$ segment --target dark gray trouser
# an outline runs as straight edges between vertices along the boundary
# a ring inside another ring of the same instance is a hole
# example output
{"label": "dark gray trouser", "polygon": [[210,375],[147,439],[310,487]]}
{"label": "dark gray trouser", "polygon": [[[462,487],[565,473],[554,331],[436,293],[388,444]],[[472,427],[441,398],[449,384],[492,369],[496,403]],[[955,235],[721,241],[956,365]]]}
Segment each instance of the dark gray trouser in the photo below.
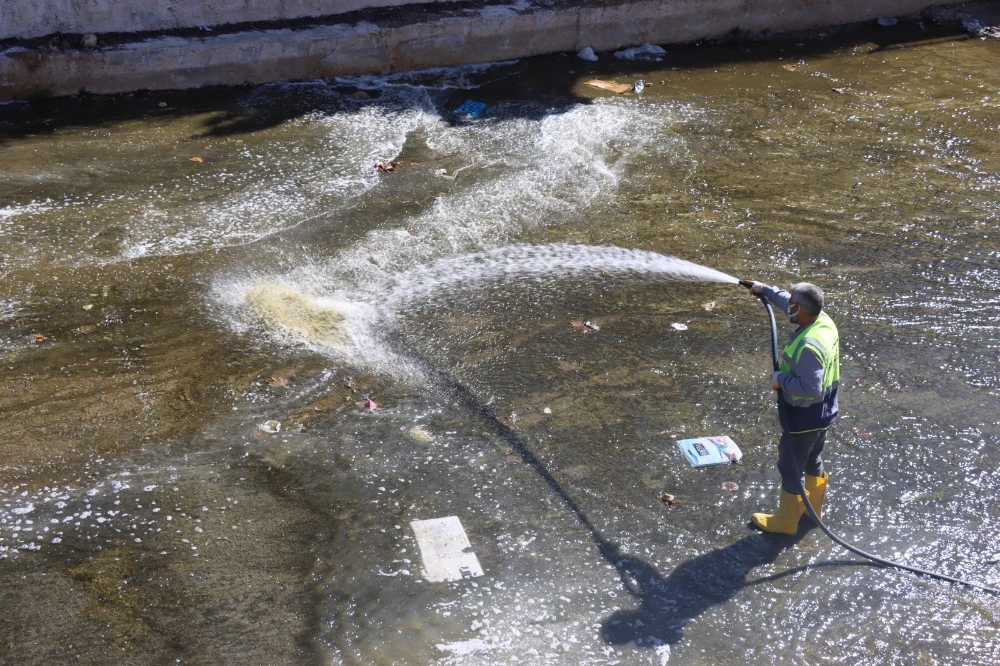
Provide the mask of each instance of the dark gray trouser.
{"label": "dark gray trouser", "polygon": [[[781,475],[783,491],[793,494],[797,494],[803,481],[803,473],[818,477],[823,475],[824,471],[821,455],[826,440],[827,430],[813,432],[792,434],[783,433],[779,446],[779,453],[777,466]],[[791,458],[788,452],[791,448]]]}

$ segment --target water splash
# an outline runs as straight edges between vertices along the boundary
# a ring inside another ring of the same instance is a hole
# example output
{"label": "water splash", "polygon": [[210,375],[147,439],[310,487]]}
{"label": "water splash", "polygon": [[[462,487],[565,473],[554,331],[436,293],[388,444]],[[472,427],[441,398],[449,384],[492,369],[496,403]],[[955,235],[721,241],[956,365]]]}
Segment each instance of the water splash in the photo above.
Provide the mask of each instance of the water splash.
{"label": "water splash", "polygon": [[262,326],[275,342],[305,346],[352,364],[402,378],[421,377],[418,364],[395,351],[387,336],[400,315],[412,312],[414,304],[458,291],[477,290],[500,282],[515,283],[530,281],[531,290],[559,289],[568,280],[597,282],[631,276],[643,280],[700,281],[736,284],[737,277],[682,259],[649,251],[616,247],[561,244],[539,245],[518,244],[485,251],[443,258],[431,264],[395,274],[383,282],[370,284],[364,290],[338,287],[336,281],[322,285],[297,285],[287,282],[255,282],[232,287],[227,297],[243,304],[245,326],[258,329]]}

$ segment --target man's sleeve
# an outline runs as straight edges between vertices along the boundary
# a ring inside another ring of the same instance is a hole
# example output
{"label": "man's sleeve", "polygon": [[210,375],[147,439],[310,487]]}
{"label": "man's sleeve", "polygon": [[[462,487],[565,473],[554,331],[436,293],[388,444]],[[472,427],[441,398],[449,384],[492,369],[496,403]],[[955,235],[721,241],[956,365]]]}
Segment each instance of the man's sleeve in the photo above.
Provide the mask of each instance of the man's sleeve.
{"label": "man's sleeve", "polygon": [[761,292],[771,303],[788,315],[790,294],[786,291],[779,288],[766,285],[762,287]]}

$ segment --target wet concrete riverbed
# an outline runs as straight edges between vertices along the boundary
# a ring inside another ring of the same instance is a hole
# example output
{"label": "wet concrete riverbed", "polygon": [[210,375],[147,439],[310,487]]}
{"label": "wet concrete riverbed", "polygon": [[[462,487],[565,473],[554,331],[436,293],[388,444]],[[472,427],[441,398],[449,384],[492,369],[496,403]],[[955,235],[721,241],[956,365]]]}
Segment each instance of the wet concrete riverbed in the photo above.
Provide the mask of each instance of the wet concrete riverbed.
{"label": "wet concrete riverbed", "polygon": [[[12,104],[0,107],[0,318],[3,360],[0,387],[0,661],[9,664],[499,664],[997,663],[999,601],[989,595],[863,564],[811,529],[791,538],[765,537],[747,528],[749,514],[776,504],[776,415],[768,386],[769,342],[763,308],[730,283],[686,280],[652,252],[784,286],[804,278],[823,286],[842,337],[842,417],[829,443],[828,525],[852,543],[910,564],[996,586],[1000,581],[996,465],[1000,462],[999,251],[1000,42],[903,22],[898,26],[771,42],[671,48],[660,62],[582,61],[570,55],[447,71],[222,90]],[[453,582],[428,582],[410,522],[458,516],[484,575]],[[677,438],[728,433],[745,452],[741,465],[692,470],[674,445]],[[649,84],[641,95],[616,95],[585,85],[590,78]],[[475,120],[451,113],[468,98],[489,105]]]}

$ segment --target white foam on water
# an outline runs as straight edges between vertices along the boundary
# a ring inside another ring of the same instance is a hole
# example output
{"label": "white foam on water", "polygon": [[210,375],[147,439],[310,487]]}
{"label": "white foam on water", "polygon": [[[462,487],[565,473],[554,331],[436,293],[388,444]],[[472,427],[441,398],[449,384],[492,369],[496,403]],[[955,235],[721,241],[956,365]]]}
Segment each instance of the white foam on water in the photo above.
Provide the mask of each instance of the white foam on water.
{"label": "white foam on water", "polygon": [[[421,95],[404,91],[374,105],[362,105],[335,113],[315,112],[295,121],[295,139],[287,142],[276,141],[259,148],[245,148],[243,158],[254,165],[241,175],[239,187],[220,199],[209,198],[181,211],[176,211],[176,197],[165,198],[166,209],[152,205],[144,211],[130,231],[131,241],[123,253],[124,259],[152,255],[168,255],[216,247],[251,243],[319,217],[332,217],[377,184],[379,177],[373,165],[399,156],[408,134],[426,123],[441,122],[425,100],[415,99]],[[285,92],[289,84],[274,84],[269,104],[280,104],[279,93]],[[342,96],[327,88],[326,93],[331,99]],[[198,191],[211,190],[211,183],[206,183]]]}
{"label": "white foam on water", "polygon": [[470,174],[424,212],[402,221],[399,227],[373,229],[353,245],[325,260],[301,259],[300,266],[286,274],[256,274],[218,279],[213,297],[236,330],[262,332],[273,342],[308,346],[353,364],[402,377],[418,377],[416,365],[394,351],[385,338],[401,308],[444,289],[476,288],[498,279],[612,273],[648,274],[662,278],[735,282],[735,278],[685,261],[646,251],[576,245],[503,245],[526,230],[571,220],[598,208],[593,204],[617,189],[623,168],[631,156],[657,148],[669,151],[674,147],[665,131],[677,119],[670,108],[613,99],[579,106],[535,120],[520,114],[493,122],[452,126],[443,122],[425,122],[422,127],[429,147],[473,164]]}
{"label": "white foam on water", "polygon": [[[317,218],[333,218],[380,181],[374,165],[397,158],[408,134],[426,124],[443,124],[432,97],[435,90],[472,89],[488,80],[512,75],[514,61],[375,76],[345,77],[328,82],[319,80],[261,85],[253,90],[243,102],[248,112],[265,114],[288,108],[303,108],[304,115],[253,135],[235,155],[217,151],[222,160],[207,157],[188,173],[174,171],[149,187],[115,190],[99,195],[70,196],[58,201],[8,205],[0,209],[0,236],[12,236],[26,252],[0,252],[0,259],[9,265],[32,266],[42,262],[66,265],[100,265],[149,256],[168,256],[249,244]],[[101,224],[114,226],[121,243],[109,251],[108,239],[99,238],[100,226],[80,221],[99,208]],[[378,100],[355,100],[340,85],[379,91]]]}
{"label": "white foam on water", "polygon": [[19,305],[15,300],[4,299],[0,301],[0,321],[14,318],[17,314],[19,310]]}
{"label": "white foam on water", "polygon": [[0,222],[23,214],[48,210],[50,206],[45,203],[35,202],[31,202],[24,205],[10,205],[0,208]]}
{"label": "white foam on water", "polygon": [[[382,337],[374,323],[385,318],[378,294],[392,288],[399,275],[448,257],[500,246],[525,229],[561,222],[578,215],[602,194],[616,190],[621,171],[630,156],[653,141],[653,136],[673,118],[668,109],[656,114],[630,103],[598,103],[535,119],[512,113],[500,120],[454,126],[424,111],[418,121],[430,149],[472,165],[446,194],[439,196],[431,207],[420,214],[400,221],[400,227],[375,229],[331,258],[311,261],[301,256],[299,268],[284,274],[253,274],[218,279],[215,286],[215,301],[228,310],[228,317],[237,329],[246,330],[261,323],[260,312],[253,313],[247,295],[264,285],[280,286],[291,300],[295,291],[318,306],[322,298],[332,307],[353,311],[344,317],[345,337],[352,345],[332,345],[296,333],[296,327],[267,326],[268,333],[295,343],[326,347],[341,357],[351,347],[361,363],[383,369],[402,363],[377,341]],[[408,368],[396,368],[394,374],[407,374]]]}

